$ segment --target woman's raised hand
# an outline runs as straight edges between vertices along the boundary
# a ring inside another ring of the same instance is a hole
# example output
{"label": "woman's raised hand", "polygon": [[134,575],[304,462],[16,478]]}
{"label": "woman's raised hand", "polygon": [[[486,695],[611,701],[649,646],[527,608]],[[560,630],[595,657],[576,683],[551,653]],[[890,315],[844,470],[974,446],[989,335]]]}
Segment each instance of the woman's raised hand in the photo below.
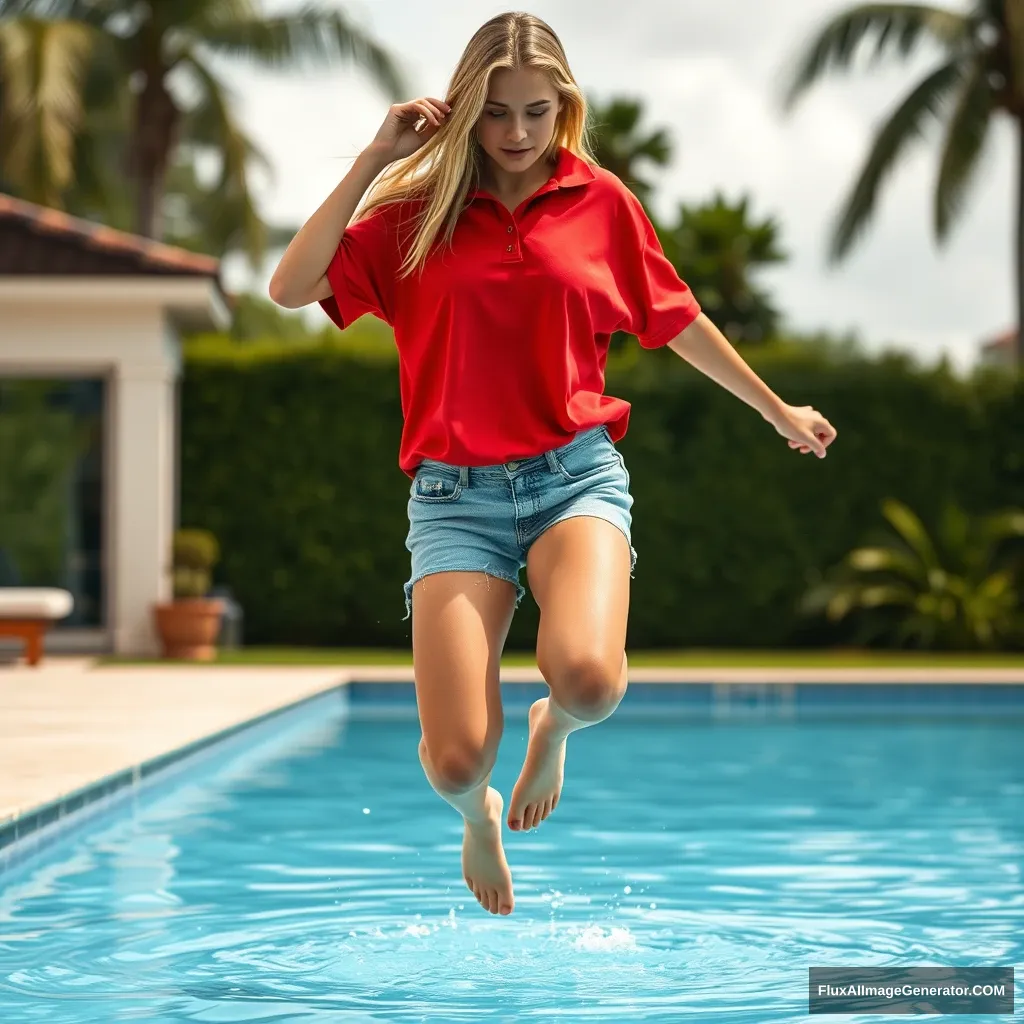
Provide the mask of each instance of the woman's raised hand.
{"label": "woman's raised hand", "polygon": [[442,127],[451,108],[445,101],[432,97],[423,97],[406,102],[392,104],[384,121],[373,140],[367,148],[371,149],[388,162],[412,155]]}

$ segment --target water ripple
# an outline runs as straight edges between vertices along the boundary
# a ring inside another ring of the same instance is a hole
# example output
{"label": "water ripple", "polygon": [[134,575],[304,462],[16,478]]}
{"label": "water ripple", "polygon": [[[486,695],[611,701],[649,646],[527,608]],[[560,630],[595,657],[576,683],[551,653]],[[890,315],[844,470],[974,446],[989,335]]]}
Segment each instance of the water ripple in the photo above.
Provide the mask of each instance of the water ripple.
{"label": "water ripple", "polygon": [[[133,811],[7,879],[0,893],[0,1019],[5,1023],[108,1024],[113,1021],[443,1022],[501,1020],[678,1021],[691,1012],[705,1021],[748,1024],[805,1019],[808,967],[829,965],[888,966],[963,962],[1011,965],[1024,959],[1024,762],[1013,726],[962,723],[727,725],[614,720],[571,738],[566,790],[556,814],[534,834],[504,834],[518,902],[511,918],[493,918],[478,907],[460,878],[461,828],[457,816],[428,789],[418,764],[416,724],[392,721],[321,733],[320,750],[254,752],[207,780],[191,779],[177,793]],[[525,726],[509,722],[493,783],[508,795],[525,750]]]}

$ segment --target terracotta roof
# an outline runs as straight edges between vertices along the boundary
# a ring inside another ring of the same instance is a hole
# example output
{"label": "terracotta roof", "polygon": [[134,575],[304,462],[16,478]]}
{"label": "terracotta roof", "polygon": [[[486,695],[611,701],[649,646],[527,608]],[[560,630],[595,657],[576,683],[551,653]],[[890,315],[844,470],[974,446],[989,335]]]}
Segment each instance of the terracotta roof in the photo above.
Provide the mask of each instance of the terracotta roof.
{"label": "terracotta roof", "polygon": [[129,233],[0,193],[0,275],[51,275],[80,274],[208,276],[218,278],[220,261],[214,257],[192,252]]}
{"label": "terracotta roof", "polygon": [[1017,339],[1017,332],[1014,330],[1009,330],[1004,333],[996,336],[982,344],[982,349],[987,351],[1004,348],[1011,349],[1014,347]]}

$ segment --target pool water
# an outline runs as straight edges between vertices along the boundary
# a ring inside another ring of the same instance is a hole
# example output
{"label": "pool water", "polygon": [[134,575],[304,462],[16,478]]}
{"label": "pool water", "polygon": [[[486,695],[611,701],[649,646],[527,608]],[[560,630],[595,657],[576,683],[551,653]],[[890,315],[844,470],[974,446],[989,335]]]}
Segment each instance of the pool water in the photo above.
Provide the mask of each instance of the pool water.
{"label": "pool water", "polygon": [[[478,906],[460,878],[461,819],[429,789],[416,757],[418,726],[411,720],[347,720],[321,716],[289,746],[248,753],[210,772],[189,774],[171,794],[138,803],[0,879],[0,1021],[95,1024],[117,1021],[429,1022],[558,1020],[747,1022],[796,1021],[807,1017],[807,969],[812,966],[1021,965],[1024,960],[1024,753],[1020,720],[737,723],[620,715],[570,738],[563,797],[554,814],[533,833],[504,833],[517,896],[512,916],[492,917]],[[508,801],[526,746],[526,718],[509,718],[493,781]]]}

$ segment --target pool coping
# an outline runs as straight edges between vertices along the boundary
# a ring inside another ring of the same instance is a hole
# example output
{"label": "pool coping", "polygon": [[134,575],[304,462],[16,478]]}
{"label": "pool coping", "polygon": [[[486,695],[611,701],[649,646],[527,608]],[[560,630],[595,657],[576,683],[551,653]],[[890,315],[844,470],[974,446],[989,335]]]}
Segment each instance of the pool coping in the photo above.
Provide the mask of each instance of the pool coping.
{"label": "pool coping", "polygon": [[[1024,671],[1013,669],[839,669],[824,669],[631,669],[628,696],[632,715],[663,718],[669,701],[681,718],[695,716],[706,721],[810,718],[818,712],[826,717],[888,716],[928,710],[947,720],[962,714],[984,694],[987,714],[1004,714],[1007,704],[1024,718]],[[114,772],[0,821],[0,876],[92,819],[153,785],[170,781],[174,775],[204,758],[253,741],[260,732],[272,733],[288,721],[312,716],[322,706],[343,704],[352,717],[416,717],[412,667],[402,666],[339,666],[337,682],[319,691],[291,701]],[[501,670],[501,684],[512,684],[508,711],[524,715],[529,702],[548,690],[542,676],[536,668],[509,668]],[[873,695],[887,694],[886,706],[862,704],[864,687]],[[933,708],[919,703],[920,698],[941,693],[945,699]],[[104,666],[105,671],[121,671],[115,666]]]}
{"label": "pool coping", "polygon": [[286,722],[314,716],[321,708],[347,700],[347,680],[200,737],[195,740],[111,773],[34,807],[0,821],[0,880],[11,869],[94,819],[97,815],[114,810],[127,799],[134,799],[144,790],[171,781],[180,771],[194,767],[207,757],[226,755],[255,741],[261,732],[269,734],[285,727]]}

